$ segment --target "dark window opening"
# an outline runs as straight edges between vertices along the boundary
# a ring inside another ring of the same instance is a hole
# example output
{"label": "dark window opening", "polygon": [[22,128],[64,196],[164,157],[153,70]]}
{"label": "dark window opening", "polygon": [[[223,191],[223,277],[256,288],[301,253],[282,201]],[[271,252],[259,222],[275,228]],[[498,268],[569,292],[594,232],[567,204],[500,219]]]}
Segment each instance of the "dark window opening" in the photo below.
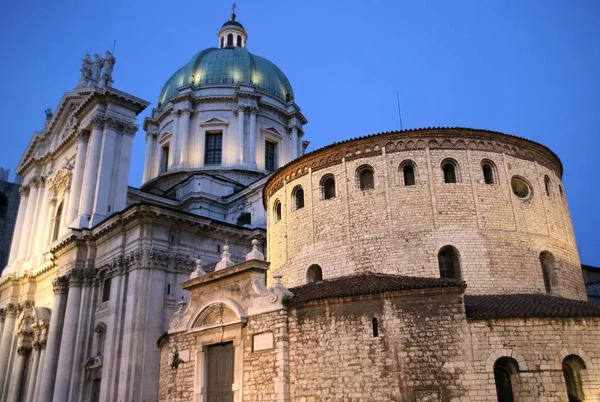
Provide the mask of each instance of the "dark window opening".
{"label": "dark window opening", "polygon": [[293,210],[298,210],[303,208],[304,206],[304,192],[302,188],[303,187],[297,186],[293,191],[292,196],[295,209]]}
{"label": "dark window opening", "polygon": [[105,302],[109,300],[110,298],[111,278],[106,278],[103,283],[102,290],[102,302]]}
{"label": "dark window opening", "polygon": [[581,375],[581,371],[586,369],[585,363],[583,361],[578,355],[569,355],[563,360],[562,369],[566,387],[568,399],[569,402],[579,402],[585,400]]}
{"label": "dark window opening", "polygon": [[544,284],[545,289],[547,293],[551,292],[553,287],[556,274],[556,262],[554,257],[551,253],[547,251],[543,251],[540,255],[539,259],[541,265]]}
{"label": "dark window opening", "polygon": [[169,162],[169,145],[166,145],[162,147],[162,148],[159,173],[162,173],[167,171]]}
{"label": "dark window opening", "polygon": [[456,168],[454,164],[450,162],[446,162],[443,166],[444,182],[447,183],[452,184],[457,183],[457,181]]}
{"label": "dark window opening", "polygon": [[224,46],[224,37],[221,37],[220,46],[222,49]]}
{"label": "dark window opening", "polygon": [[167,287],[167,295],[170,295],[171,293],[171,284],[168,284]]}
{"label": "dark window opening", "polygon": [[550,177],[546,176],[544,178],[545,191],[547,196],[550,197],[551,193],[550,187],[551,187]]}
{"label": "dark window opening", "polygon": [[374,317],[372,320],[372,323],[373,337],[378,337],[378,322],[377,318]]}
{"label": "dark window opening", "polygon": [[414,168],[415,167],[411,164],[409,163],[403,166],[403,173],[404,185],[407,186],[411,186],[416,184]]}
{"label": "dark window opening", "polygon": [[322,181],[322,185],[323,197],[325,200],[335,198],[336,194],[335,187],[335,180],[333,176],[328,176]]}
{"label": "dark window opening", "polygon": [[321,267],[320,266],[315,264],[310,266],[307,271],[307,283],[314,283],[319,282],[323,280],[322,271]]}
{"label": "dark window opening", "polygon": [[455,248],[451,246],[445,246],[439,251],[438,258],[440,273],[440,278],[456,279],[460,279],[460,270],[459,263],[458,254]]}
{"label": "dark window opening", "polygon": [[229,33],[231,34],[228,34],[227,39],[227,46],[233,46],[233,34]]}
{"label": "dark window opening", "polygon": [[239,34],[237,37],[237,46],[240,47],[242,46],[242,38]]}
{"label": "dark window opening", "polygon": [[286,93],[285,97],[286,101],[286,102],[290,102],[292,99],[292,98],[290,93]]}
{"label": "dark window opening", "polygon": [[1,193],[0,194],[0,218],[2,218],[6,217],[8,208],[8,202],[5,196]]}
{"label": "dark window opening", "polygon": [[249,225],[251,224],[251,214],[247,212],[248,213],[242,213],[237,219],[237,224],[238,226]]}
{"label": "dark window opening", "polygon": [[275,169],[275,150],[276,144],[272,142],[268,141],[265,141],[265,170],[270,171],[274,171]]}
{"label": "dark window opening", "polygon": [[514,402],[513,383],[518,371],[518,366],[514,359],[504,357],[497,360],[494,365],[494,377],[497,395],[499,402]]}
{"label": "dark window opening", "polygon": [[282,212],[281,203],[277,200],[274,205],[274,218],[275,222],[277,222],[281,220],[282,216]]}
{"label": "dark window opening", "polygon": [[221,132],[217,133],[206,133],[205,150],[205,165],[220,165],[222,162],[222,133]]}
{"label": "dark window opening", "polygon": [[220,253],[221,252],[220,245],[217,245],[217,252]]}
{"label": "dark window opening", "polygon": [[59,236],[60,226],[62,218],[63,203],[61,203],[58,207],[55,214],[53,227],[52,240],[53,241],[57,240],[58,236]]}
{"label": "dark window opening", "polygon": [[359,184],[360,188],[362,191],[369,190],[374,188],[374,174],[373,170],[369,167],[365,167],[359,170]]}
{"label": "dark window opening", "polygon": [[485,184],[495,184],[494,171],[493,167],[488,163],[484,163],[482,166],[483,173],[484,179]]}

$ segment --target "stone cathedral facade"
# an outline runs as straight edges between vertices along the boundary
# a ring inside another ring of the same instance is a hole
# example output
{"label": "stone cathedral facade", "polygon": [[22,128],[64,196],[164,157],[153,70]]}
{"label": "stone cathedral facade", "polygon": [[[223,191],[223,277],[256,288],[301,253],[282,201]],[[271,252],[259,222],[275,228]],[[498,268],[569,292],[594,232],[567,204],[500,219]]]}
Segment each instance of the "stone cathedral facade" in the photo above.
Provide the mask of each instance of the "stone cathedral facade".
{"label": "stone cathedral facade", "polygon": [[525,139],[489,131],[457,128],[416,130],[379,134],[335,144],[305,155],[304,126],[307,122],[296,103],[290,82],[275,64],[246,50],[248,35],[234,15],[218,31],[217,46],[199,52],[166,82],[150,115],[143,123],[146,139],[143,183],[140,189],[127,186],[136,118],[150,103],[113,88],[114,55],[85,57],[76,89],[65,94],[55,112],[49,111],[43,131],[35,133],[16,170],[24,179],[9,260],[0,280],[0,401],[299,401],[554,401],[595,400],[600,394],[600,307],[588,304],[562,179],[562,163],[548,148]]}

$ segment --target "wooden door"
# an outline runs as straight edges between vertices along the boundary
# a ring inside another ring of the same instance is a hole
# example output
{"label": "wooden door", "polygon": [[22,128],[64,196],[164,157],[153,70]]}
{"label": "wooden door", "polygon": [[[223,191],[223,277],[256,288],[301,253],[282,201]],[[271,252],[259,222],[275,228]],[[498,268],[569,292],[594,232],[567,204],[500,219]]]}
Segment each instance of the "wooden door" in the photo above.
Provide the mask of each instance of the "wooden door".
{"label": "wooden door", "polygon": [[233,402],[233,394],[232,387],[234,376],[234,348],[232,343],[227,343],[208,347],[207,358],[207,402]]}

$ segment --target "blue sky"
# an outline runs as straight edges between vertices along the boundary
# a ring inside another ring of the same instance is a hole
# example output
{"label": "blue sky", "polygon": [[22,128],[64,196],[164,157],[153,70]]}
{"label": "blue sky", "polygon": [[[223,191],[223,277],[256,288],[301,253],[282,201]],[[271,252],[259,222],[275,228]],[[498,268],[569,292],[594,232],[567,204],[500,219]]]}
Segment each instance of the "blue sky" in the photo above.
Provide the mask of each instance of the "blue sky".
{"label": "blue sky", "polygon": [[[600,184],[598,169],[600,142],[600,0],[560,0],[362,1],[330,2],[307,0],[299,2],[238,0],[237,16],[249,33],[248,50],[274,61],[291,79],[297,102],[310,123],[305,127],[311,150],[345,139],[399,128],[395,92],[399,91],[405,128],[457,126],[491,129],[520,136],[548,145],[562,160],[565,167],[564,181],[583,263],[600,266],[600,245],[598,241]],[[80,60],[86,52],[101,52],[111,48],[116,38],[114,87],[150,101],[154,107],[163,83],[199,50],[217,45],[217,31],[230,13],[231,1],[177,1],[171,2],[144,0],[90,2],[74,1],[47,2],[27,0],[0,4],[0,84],[5,94],[0,100],[1,139],[0,166],[14,170],[33,132],[42,128],[45,108],[55,108],[64,92],[72,90],[79,77]],[[135,138],[129,185],[138,187],[141,182],[144,153],[144,134],[141,130]],[[139,119],[140,124],[150,108]]]}

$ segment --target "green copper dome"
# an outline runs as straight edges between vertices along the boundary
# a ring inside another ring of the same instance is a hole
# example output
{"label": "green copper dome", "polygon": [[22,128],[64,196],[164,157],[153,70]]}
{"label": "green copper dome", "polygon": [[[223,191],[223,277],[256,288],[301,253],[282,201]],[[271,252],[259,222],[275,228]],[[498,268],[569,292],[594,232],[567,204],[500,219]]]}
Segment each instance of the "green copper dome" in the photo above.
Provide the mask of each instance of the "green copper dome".
{"label": "green copper dome", "polygon": [[237,86],[239,82],[254,84],[258,90],[273,96],[284,102],[294,100],[293,92],[289,80],[277,66],[264,58],[252,54],[242,47],[226,47],[224,48],[209,48],[198,53],[184,66],[171,77],[164,86],[160,94],[158,105],[160,107],[177,93],[177,88],[194,83],[195,87],[214,86]]}

